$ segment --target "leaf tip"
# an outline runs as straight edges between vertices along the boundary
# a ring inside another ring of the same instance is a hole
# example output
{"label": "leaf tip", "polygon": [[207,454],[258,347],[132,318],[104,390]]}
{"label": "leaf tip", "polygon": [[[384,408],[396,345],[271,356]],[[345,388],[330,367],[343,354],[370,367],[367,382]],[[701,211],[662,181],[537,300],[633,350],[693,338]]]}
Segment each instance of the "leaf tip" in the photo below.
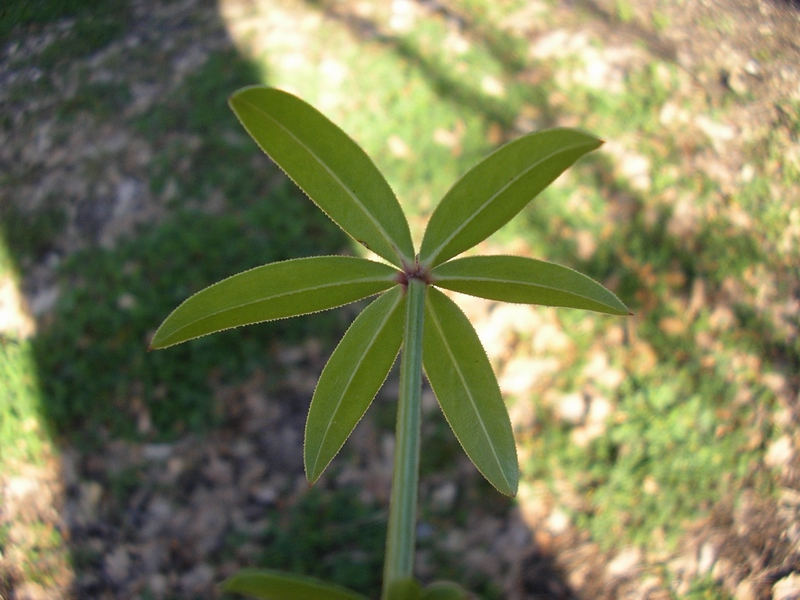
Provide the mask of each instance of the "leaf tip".
{"label": "leaf tip", "polygon": [[305,469],[306,479],[310,490],[318,480],[322,473],[322,471],[318,469],[316,465],[310,465],[306,462]]}

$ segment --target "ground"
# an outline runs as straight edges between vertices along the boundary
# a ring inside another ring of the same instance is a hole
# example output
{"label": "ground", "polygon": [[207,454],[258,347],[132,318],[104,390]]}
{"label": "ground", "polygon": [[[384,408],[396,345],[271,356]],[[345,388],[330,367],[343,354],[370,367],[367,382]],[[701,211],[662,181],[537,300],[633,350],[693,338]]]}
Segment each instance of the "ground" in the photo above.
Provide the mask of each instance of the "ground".
{"label": "ground", "polygon": [[[172,214],[176,198],[220,223],[231,211],[233,190],[208,167],[214,161],[256,161],[233,123],[212,142],[216,124],[190,106],[205,94],[201,78],[211,73],[241,85],[234,56],[254,58],[281,49],[272,76],[286,78],[283,69],[301,74],[320,56],[319,81],[318,105],[334,117],[369,110],[371,98],[355,100],[329,81],[347,81],[340,56],[327,56],[316,38],[332,22],[342,40],[357,40],[366,53],[387,46],[426,74],[450,101],[477,104],[491,117],[486,136],[497,143],[541,124],[589,126],[571,111],[577,100],[553,87],[545,104],[508,116],[500,99],[513,81],[535,89],[544,78],[612,90],[645,64],[669,64],[677,95],[658,104],[657,126],[672,130],[682,174],[704,173],[719,192],[719,203],[700,207],[679,188],[660,197],[671,206],[670,232],[683,241],[692,237],[709,214],[725,214],[733,256],[736,232],[745,231],[761,244],[769,277],[755,267],[741,276],[760,280],[751,290],[735,277],[696,279],[656,325],[667,338],[686,333],[684,314],[705,314],[710,329],[693,336],[689,344],[709,348],[703,368],[711,369],[730,323],[743,318],[733,298],[746,297],[756,322],[771,323],[764,353],[733,357],[731,371],[749,371],[760,386],[735,385],[743,413],[768,396],[771,409],[754,410],[746,422],[758,464],[735,481],[746,481],[683,524],[676,543],[624,541],[608,545],[579,524],[591,510],[576,490],[587,489],[569,473],[547,471],[552,488],[529,476],[515,501],[497,497],[453,444],[429,390],[424,393],[425,441],[432,449],[423,468],[417,573],[423,580],[443,575],[460,578],[483,597],[519,598],[800,598],[800,489],[797,351],[800,218],[797,211],[798,116],[790,112],[800,104],[800,12],[794,2],[687,1],[523,3],[497,29],[487,5],[464,2],[258,2],[243,0],[132,1],[124,14],[68,15],[49,23],[18,26],[2,42],[0,81],[3,233],[16,257],[0,281],[0,339],[9,361],[73,314],[93,298],[69,294],[93,276],[68,266],[70,257],[95,248],[116,251]],[[163,437],[156,398],[172,399],[170,389],[130,384],[111,405],[125,415],[131,435],[122,435],[77,413],[69,418],[89,432],[79,439],[60,427],[37,448],[5,453],[0,513],[0,598],[217,598],[215,585],[242,566],[272,564],[315,571],[366,588],[374,587],[390,485],[392,401],[397,392],[393,375],[334,465],[310,493],[301,465],[304,412],[331,343],[325,335],[267,342],[269,364],[229,378],[222,367],[208,369],[214,402],[205,429],[184,424]],[[555,313],[465,301],[463,307],[476,326],[508,396],[523,461],[540,445],[531,439],[544,421],[524,400],[571,362],[550,355],[576,353]],[[604,434],[606,414],[625,415],[610,399],[620,386],[615,352],[625,349],[633,372],[655,370],[659,357],[638,329],[657,300],[651,290],[640,290],[634,324],[610,325],[584,369],[592,391],[544,397],[578,448]],[[504,66],[506,79],[484,76],[480,95],[461,88],[397,34],[427,20],[444,21],[453,35],[435,42],[447,47],[478,39]],[[635,198],[657,188],[653,162],[624,139],[608,139],[604,166],[619,179],[612,216],[616,224],[650,217]],[[739,207],[736,191],[761,176],[787,207],[774,230],[767,227],[771,206]],[[116,284],[111,313],[132,316],[146,303],[137,287]],[[471,126],[461,121],[432,135],[446,153],[459,157]],[[379,141],[387,164],[413,156],[412,140],[398,135]],[[579,254],[592,255],[603,235],[566,229]],[[286,180],[265,162],[255,163],[266,190],[285,190]],[[90,327],[71,337],[74,361],[91,351],[94,340]],[[121,263],[121,277],[134,281],[144,260],[134,253]],[[655,476],[643,479],[644,496],[657,496],[664,483]],[[128,344],[124,318],[115,337],[100,352]],[[530,245],[506,240],[486,248],[530,252]],[[165,246],[156,260],[167,263],[186,248]],[[763,164],[753,162],[753,148],[773,144]],[[546,72],[531,68],[528,59],[559,64]],[[6,372],[8,390],[33,389],[35,382],[14,383]],[[23,418],[19,435],[46,427]],[[422,194],[414,222],[424,223],[427,208]],[[639,280],[660,278],[638,264]],[[207,187],[191,186],[207,167]],[[245,204],[240,222],[259,214]],[[648,532],[655,539],[671,529],[666,525]],[[309,566],[301,554],[325,557]],[[398,175],[400,189],[418,190]],[[344,310],[334,330],[354,315]],[[92,370],[84,386],[104,375]],[[190,268],[181,265],[171,286]],[[144,350],[148,336],[134,340]]]}

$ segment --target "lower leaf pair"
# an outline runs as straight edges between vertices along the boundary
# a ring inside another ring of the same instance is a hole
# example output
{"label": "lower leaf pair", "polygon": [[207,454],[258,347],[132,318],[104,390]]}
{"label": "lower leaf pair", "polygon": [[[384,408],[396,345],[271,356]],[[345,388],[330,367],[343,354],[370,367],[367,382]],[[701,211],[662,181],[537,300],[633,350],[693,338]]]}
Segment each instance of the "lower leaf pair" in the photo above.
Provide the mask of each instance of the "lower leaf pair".
{"label": "lower leaf pair", "polygon": [[[512,495],[516,492],[517,470],[516,452],[509,419],[490,365],[474,330],[459,308],[441,292],[429,288],[426,299],[423,345],[423,361],[427,375],[447,420],[467,453],[486,478],[505,494]],[[305,440],[305,463],[308,480],[313,483],[339,450],[363,415],[385,379],[402,345],[405,305],[404,288],[397,286],[384,294],[360,314],[335,350],[321,376],[309,410]]]}
{"label": "lower leaf pair", "polygon": [[[343,587],[313,578],[270,570],[244,569],[224,582],[222,586],[223,591],[243,594],[264,600],[368,600],[365,596]],[[452,582],[435,582],[423,588],[414,580],[397,581],[389,594],[389,600],[465,600],[467,595],[463,588]]]}

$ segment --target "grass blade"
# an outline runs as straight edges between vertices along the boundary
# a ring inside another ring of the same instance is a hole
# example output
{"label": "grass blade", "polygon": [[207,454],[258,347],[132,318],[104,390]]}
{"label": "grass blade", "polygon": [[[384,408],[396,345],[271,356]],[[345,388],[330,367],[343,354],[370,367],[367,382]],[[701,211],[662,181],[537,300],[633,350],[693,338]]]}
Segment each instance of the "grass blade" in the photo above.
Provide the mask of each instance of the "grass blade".
{"label": "grass blade", "polygon": [[402,344],[405,297],[402,286],[398,286],[384,294],[367,307],[352,324],[330,358],[321,375],[312,399],[306,424],[304,453],[306,473],[310,483],[314,483],[338,452],[366,411],[389,373]]}
{"label": "grass blade", "polygon": [[552,263],[518,256],[475,256],[455,259],[442,264],[431,272],[435,285],[458,292],[499,301],[585,309],[615,315],[627,315],[631,312],[613,293],[589,277],[572,269]]}
{"label": "grass blade", "polygon": [[343,587],[310,577],[269,570],[243,569],[222,583],[222,591],[237,593],[265,600],[367,600],[365,596]]}
{"label": "grass blade", "polygon": [[185,301],[172,312],[157,330],[150,345],[151,349],[166,347],[215,332],[243,325],[311,313],[336,307],[367,297],[396,285],[397,271],[390,266],[361,258],[341,256],[328,256],[296,259],[269,264],[234,275],[202,290]]}
{"label": "grass blade", "polygon": [[558,128],[533,133],[514,140],[495,151],[465,174],[447,193],[432,214],[422,241],[420,259],[423,264],[433,267],[464,251],[485,239],[510,220],[541,191],[584,154],[599,147],[603,142],[592,135],[573,129]]}
{"label": "grass blade", "polygon": [[511,496],[516,494],[519,475],[515,443],[508,414],[496,379],[484,350],[472,325],[455,303],[435,288],[430,288],[426,300],[425,325],[423,343],[423,362],[425,371],[446,419],[466,453],[485,478],[502,493]]}
{"label": "grass blade", "polygon": [[313,107],[296,97],[277,89],[255,86],[237,91],[230,99],[230,106],[244,127],[257,143],[318,206],[347,233],[364,246],[397,266],[413,263],[414,251],[408,224],[396,197],[383,176],[365,152],[343,131]]}

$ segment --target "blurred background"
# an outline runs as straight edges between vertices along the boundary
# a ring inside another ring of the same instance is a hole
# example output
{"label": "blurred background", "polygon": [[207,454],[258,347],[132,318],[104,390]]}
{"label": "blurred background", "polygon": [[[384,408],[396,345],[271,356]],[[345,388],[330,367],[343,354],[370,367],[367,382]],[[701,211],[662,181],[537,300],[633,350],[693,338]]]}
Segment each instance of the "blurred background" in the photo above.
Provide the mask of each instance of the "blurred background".
{"label": "blurred background", "polygon": [[289,257],[359,251],[252,144],[225,104],[228,95],[241,86],[262,82],[289,90],[315,105],[363,146],[395,188],[418,241],[429,213],[456,178],[497,146],[524,133],[551,126],[581,127],[607,140],[476,251],[534,256],[580,269],[616,292],[635,314],[628,319],[456,298],[475,325],[501,382],[517,437],[522,481],[517,499],[502,498],[473,471],[426,389],[417,574],[422,579],[455,578],[480,598],[720,598],[789,600],[800,595],[800,8],[789,0],[218,0],[5,0],[0,15],[0,598],[217,598],[216,584],[242,566],[265,566],[330,578],[375,597],[379,588],[393,442],[395,374],[319,484],[310,490],[301,470],[304,420],[317,375],[359,306],[215,335],[160,352],[145,351],[156,326],[188,295],[237,271]]}

